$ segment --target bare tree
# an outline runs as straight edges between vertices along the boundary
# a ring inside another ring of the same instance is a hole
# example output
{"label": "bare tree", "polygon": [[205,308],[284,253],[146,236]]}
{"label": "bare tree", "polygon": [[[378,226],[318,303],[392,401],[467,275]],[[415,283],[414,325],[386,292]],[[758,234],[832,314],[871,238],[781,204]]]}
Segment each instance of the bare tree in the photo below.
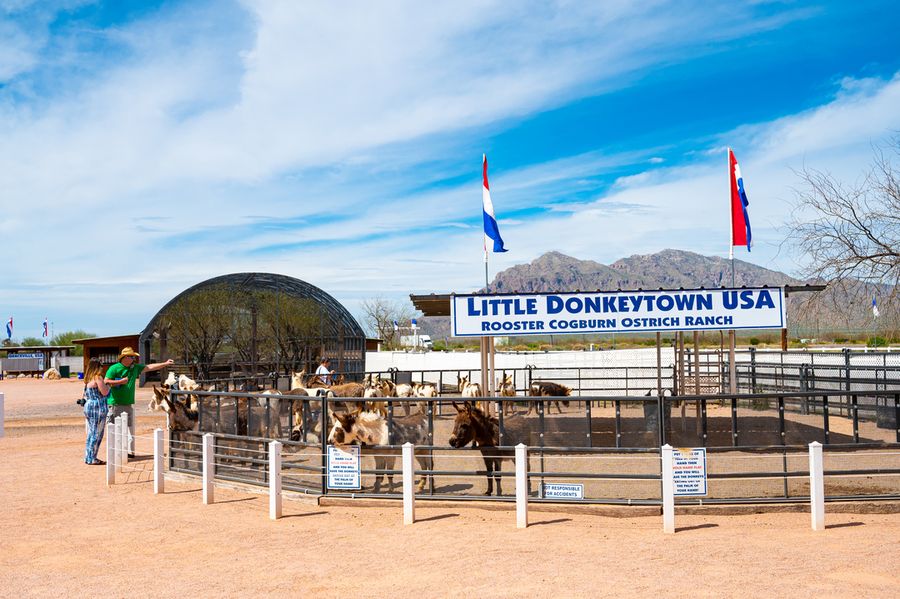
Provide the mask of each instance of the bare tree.
{"label": "bare tree", "polygon": [[837,180],[831,174],[813,169],[805,169],[798,173],[804,184],[796,192],[793,214],[788,224],[790,228],[788,243],[797,248],[806,258],[806,266],[802,274],[807,277],[828,282],[829,287],[838,289],[845,299],[864,305],[865,297],[879,291],[895,296],[900,278],[900,174],[895,171],[891,158],[900,157],[900,137],[893,139],[889,156],[877,149],[872,165],[860,182],[850,185]]}
{"label": "bare tree", "polygon": [[399,342],[398,332],[394,328],[394,321],[407,327],[414,313],[410,305],[378,297],[371,299],[363,301],[362,308],[366,326],[372,334],[373,333],[389,347],[396,346]]}
{"label": "bare tree", "polygon": [[[855,327],[894,336],[900,321],[896,299],[900,272],[900,175],[893,169],[900,152],[900,136],[892,140],[888,154],[877,148],[872,164],[856,184],[850,185],[835,179],[831,174],[812,169],[805,169],[798,174],[804,184],[796,192],[793,215],[788,223],[790,234],[786,242],[804,254],[806,265],[802,273],[806,277],[829,283],[826,294],[814,294],[805,301],[801,314],[808,315],[824,310],[844,319],[849,332]],[[872,296],[878,296],[878,304],[881,315],[876,324],[869,311]]]}

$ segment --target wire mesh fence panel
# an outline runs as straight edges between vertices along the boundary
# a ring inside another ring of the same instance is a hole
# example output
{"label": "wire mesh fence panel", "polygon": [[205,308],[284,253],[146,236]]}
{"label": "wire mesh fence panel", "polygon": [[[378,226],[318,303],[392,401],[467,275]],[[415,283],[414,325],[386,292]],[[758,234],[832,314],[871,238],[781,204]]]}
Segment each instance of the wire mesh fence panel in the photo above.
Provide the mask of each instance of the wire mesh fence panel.
{"label": "wire mesh fence panel", "polygon": [[796,499],[808,494],[808,454],[803,451],[780,451],[774,448],[764,452],[730,451],[708,453],[707,461],[707,495],[703,498],[706,502],[719,500],[728,501],[739,499],[745,500]]}
{"label": "wire mesh fence panel", "polygon": [[624,502],[657,504],[660,500],[660,462],[658,453],[636,454],[560,452],[531,450],[529,454],[529,496],[536,499],[558,500],[560,487],[576,487],[570,491],[577,495],[568,500],[591,502],[614,503]]}
{"label": "wire mesh fence panel", "polygon": [[823,454],[825,477],[825,498],[859,497],[857,498],[893,496],[900,494],[900,450],[869,449],[860,451],[846,451],[830,450],[826,449]]}

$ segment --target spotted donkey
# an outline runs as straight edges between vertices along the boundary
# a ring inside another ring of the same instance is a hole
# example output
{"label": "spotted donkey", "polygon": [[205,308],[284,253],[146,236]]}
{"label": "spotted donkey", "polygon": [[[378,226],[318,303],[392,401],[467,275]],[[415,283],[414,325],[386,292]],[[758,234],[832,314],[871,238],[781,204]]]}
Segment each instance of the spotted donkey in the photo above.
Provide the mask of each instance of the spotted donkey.
{"label": "spotted donkey", "polygon": [[[362,452],[374,455],[376,471],[393,470],[401,450],[395,447],[381,447],[388,445],[397,446],[409,442],[417,446],[429,444],[427,416],[423,414],[418,416],[393,419],[393,439],[390,438],[387,419],[379,412],[358,411],[350,413],[333,412],[331,415],[334,423],[328,437],[328,443],[338,446],[344,446],[356,443],[364,447]],[[432,470],[432,461],[428,453],[416,453],[415,457],[422,470]],[[375,475],[374,492],[379,493],[384,472]],[[429,476],[421,478],[417,486],[417,491],[423,490]],[[387,474],[389,492],[393,490],[393,474]]]}

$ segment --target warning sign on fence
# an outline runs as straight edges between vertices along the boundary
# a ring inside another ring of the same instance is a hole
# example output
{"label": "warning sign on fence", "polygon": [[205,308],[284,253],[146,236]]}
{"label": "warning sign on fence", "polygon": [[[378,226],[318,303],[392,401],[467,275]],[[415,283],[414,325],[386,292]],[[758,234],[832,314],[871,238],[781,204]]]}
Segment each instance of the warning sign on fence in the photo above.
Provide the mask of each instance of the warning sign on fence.
{"label": "warning sign on fence", "polygon": [[548,499],[552,498],[557,499],[584,499],[584,488],[583,484],[570,484],[548,483],[543,483],[543,497]]}
{"label": "warning sign on fence", "polygon": [[347,446],[343,448],[330,445],[327,448],[327,489],[344,489],[357,490],[361,488],[360,465],[360,446]]}
{"label": "warning sign on fence", "polygon": [[673,454],[673,479],[675,496],[707,496],[706,448],[686,448],[684,449],[674,449]]}

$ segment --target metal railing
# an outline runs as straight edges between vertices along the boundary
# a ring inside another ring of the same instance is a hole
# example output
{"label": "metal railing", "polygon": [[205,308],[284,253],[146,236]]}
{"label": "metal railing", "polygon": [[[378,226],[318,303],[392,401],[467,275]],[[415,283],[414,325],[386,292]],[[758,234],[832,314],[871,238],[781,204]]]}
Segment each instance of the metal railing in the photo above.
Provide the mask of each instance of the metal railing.
{"label": "metal railing", "polygon": [[[656,505],[659,485],[659,447],[666,443],[683,447],[707,447],[714,465],[709,475],[724,492],[703,502],[802,501],[802,492],[791,480],[806,471],[792,463],[803,455],[810,441],[822,442],[828,452],[856,455],[859,461],[881,450],[900,448],[900,393],[845,393],[838,391],[801,392],[679,397],[629,396],[476,398],[482,407],[491,407],[498,424],[499,450],[512,451],[511,424],[527,422],[531,478],[541,482],[579,478],[589,491],[584,502]],[[337,399],[198,391],[198,430],[171,434],[169,458],[171,470],[196,473],[201,433],[214,431],[217,441],[217,478],[259,485],[267,482],[265,446],[274,437],[282,441],[285,449],[285,488],[301,492],[342,495],[326,488],[324,480],[329,409],[347,409]],[[428,497],[466,499],[485,498],[477,491],[488,473],[480,463],[477,450],[450,448],[448,440],[456,413],[450,401],[460,404],[461,398],[440,398],[427,402],[424,414],[413,415],[427,423],[429,443],[415,448],[427,454],[431,467],[420,472],[430,480],[424,492]],[[832,497],[900,498],[896,464],[873,461],[865,467],[835,468],[829,473],[836,477],[860,477],[856,490],[832,493]],[[386,425],[393,432],[398,407],[423,400],[419,398],[388,398]],[[364,448],[364,458],[383,452],[399,455],[399,445],[393,437],[390,445]],[[399,470],[367,468],[361,474],[371,483],[377,475],[398,475]],[[353,496],[398,496],[390,486],[376,494],[373,490],[354,491]],[[560,413],[551,414],[555,402],[564,399],[573,402]],[[885,477],[891,484],[865,482],[873,473]],[[534,416],[524,415],[522,403],[535,405]],[[512,476],[512,471],[501,470],[499,479]],[[607,407],[597,408],[596,401],[605,402]],[[188,392],[172,392],[182,399]]]}

